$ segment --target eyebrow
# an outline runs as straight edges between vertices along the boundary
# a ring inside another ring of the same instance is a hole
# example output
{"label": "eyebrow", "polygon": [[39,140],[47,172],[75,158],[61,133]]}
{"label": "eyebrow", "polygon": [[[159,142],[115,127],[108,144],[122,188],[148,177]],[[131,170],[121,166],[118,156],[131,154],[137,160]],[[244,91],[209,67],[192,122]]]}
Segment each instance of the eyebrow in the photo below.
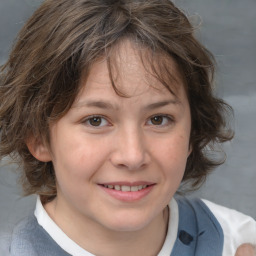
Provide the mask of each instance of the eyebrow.
{"label": "eyebrow", "polygon": [[[94,107],[102,109],[110,109],[117,110],[119,109],[118,105],[114,104],[110,102],[99,100],[95,100],[97,101],[91,100],[93,101],[88,101],[79,103],[74,106],[73,108],[88,107]],[[173,100],[168,100],[152,103],[144,107],[145,110],[151,110],[163,107],[169,105],[173,105],[171,104],[178,105],[182,103],[177,99],[171,99]]]}
{"label": "eyebrow", "polygon": [[75,105],[74,108],[87,107],[94,107],[102,109],[118,109],[118,106],[106,101],[99,100],[93,101],[95,100],[91,101],[90,100],[88,101],[81,102]]}
{"label": "eyebrow", "polygon": [[147,110],[151,110],[155,109],[169,105],[173,105],[172,104],[176,105],[182,103],[177,99],[173,100],[170,100],[162,101],[154,103],[152,103],[146,106],[145,109]]}

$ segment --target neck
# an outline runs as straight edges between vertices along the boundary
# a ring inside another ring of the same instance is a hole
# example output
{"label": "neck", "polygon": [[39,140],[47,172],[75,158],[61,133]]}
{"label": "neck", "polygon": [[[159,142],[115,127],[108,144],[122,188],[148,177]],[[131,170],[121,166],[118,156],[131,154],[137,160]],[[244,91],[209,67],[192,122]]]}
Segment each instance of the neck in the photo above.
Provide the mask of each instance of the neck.
{"label": "neck", "polygon": [[68,218],[69,214],[64,216],[60,214],[57,209],[56,202],[54,201],[46,204],[45,208],[48,214],[63,231],[70,238],[81,247],[95,255],[114,256],[120,256],[118,255],[126,256],[130,255],[137,256],[142,255],[149,256],[158,254],[162,247],[166,237],[169,217],[169,211],[167,207],[144,228],[136,231],[116,231],[107,229],[94,222],[83,217],[79,218],[72,218],[72,214]]}

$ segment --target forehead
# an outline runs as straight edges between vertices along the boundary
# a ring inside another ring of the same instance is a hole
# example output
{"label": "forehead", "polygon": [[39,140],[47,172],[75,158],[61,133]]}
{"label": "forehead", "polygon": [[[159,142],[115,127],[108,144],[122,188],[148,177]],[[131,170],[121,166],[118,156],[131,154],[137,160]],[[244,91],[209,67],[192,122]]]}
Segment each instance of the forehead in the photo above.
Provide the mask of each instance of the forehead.
{"label": "forehead", "polygon": [[138,95],[142,95],[146,92],[150,91],[156,94],[172,94],[172,96],[178,98],[184,91],[184,83],[175,61],[171,57],[167,57],[162,54],[156,53],[144,47],[144,48],[126,39],[111,49],[105,57],[95,62],[91,67],[87,76],[81,79],[81,87],[83,92],[88,92],[94,90],[103,93],[106,88],[111,86],[118,96],[131,97]]}

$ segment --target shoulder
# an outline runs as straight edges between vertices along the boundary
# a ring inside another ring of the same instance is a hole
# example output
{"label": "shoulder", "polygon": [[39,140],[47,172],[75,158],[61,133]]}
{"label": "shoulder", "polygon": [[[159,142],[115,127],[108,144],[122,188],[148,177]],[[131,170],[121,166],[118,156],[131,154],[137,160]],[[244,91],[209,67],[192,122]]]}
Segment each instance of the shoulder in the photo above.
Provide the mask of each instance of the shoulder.
{"label": "shoulder", "polygon": [[44,256],[48,255],[55,256],[65,256],[70,255],[62,250],[48,234],[38,223],[37,219],[34,215],[30,215],[17,224],[18,225],[14,228],[10,243],[10,256],[28,256],[26,255],[34,256]]}
{"label": "shoulder", "polygon": [[20,255],[22,256],[29,252],[31,256],[36,255],[37,255],[34,249],[34,245],[33,244],[36,237],[38,237],[38,227],[36,219],[33,215],[29,215],[31,216],[26,217],[15,226],[11,239],[10,247],[11,255]]}
{"label": "shoulder", "polygon": [[253,218],[235,210],[225,207],[204,199],[194,198],[178,198],[177,202],[181,205],[180,209],[182,210],[182,205],[186,205],[187,208],[190,208],[199,216],[207,214],[211,218],[218,222],[223,230],[224,234],[237,235],[240,233],[242,237],[244,237],[248,240],[242,242],[247,242],[256,243],[256,222]]}
{"label": "shoulder", "polygon": [[[0,237],[0,255],[20,255],[18,256],[27,255],[20,252],[17,254],[13,254],[13,252],[18,251],[19,251],[18,248],[24,248],[28,247],[28,241],[32,242],[30,238],[29,240],[29,236],[33,235],[33,229],[35,229],[35,225],[36,221],[32,215],[28,217],[27,217],[18,223],[11,231],[5,232],[6,233],[1,232]],[[32,251],[31,252],[30,256],[33,256]]]}
{"label": "shoulder", "polygon": [[237,247],[244,243],[256,244],[256,221],[251,217],[237,211],[214,203],[204,199],[202,200],[214,215],[220,224],[223,230],[224,236],[224,242],[227,250],[227,244],[231,251],[235,251]]}
{"label": "shoulder", "polygon": [[256,244],[256,223],[254,219],[237,211],[214,203],[209,201],[196,198],[186,198],[182,197],[177,199],[179,207],[180,224],[178,224],[187,229],[194,224],[197,235],[194,234],[198,239],[197,243],[201,242],[201,246],[205,247],[205,243],[209,244],[210,240],[214,251],[219,245],[222,256],[227,256],[234,255],[238,247],[242,244],[247,243]]}

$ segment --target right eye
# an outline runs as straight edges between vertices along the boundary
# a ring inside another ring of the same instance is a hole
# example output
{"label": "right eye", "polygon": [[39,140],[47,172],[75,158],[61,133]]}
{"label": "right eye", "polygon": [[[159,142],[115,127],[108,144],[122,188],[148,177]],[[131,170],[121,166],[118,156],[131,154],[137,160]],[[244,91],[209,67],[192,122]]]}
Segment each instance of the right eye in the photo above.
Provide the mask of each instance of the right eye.
{"label": "right eye", "polygon": [[91,127],[102,127],[109,126],[109,123],[104,117],[100,116],[89,116],[91,117],[87,117],[83,122],[83,124],[84,124]]}

